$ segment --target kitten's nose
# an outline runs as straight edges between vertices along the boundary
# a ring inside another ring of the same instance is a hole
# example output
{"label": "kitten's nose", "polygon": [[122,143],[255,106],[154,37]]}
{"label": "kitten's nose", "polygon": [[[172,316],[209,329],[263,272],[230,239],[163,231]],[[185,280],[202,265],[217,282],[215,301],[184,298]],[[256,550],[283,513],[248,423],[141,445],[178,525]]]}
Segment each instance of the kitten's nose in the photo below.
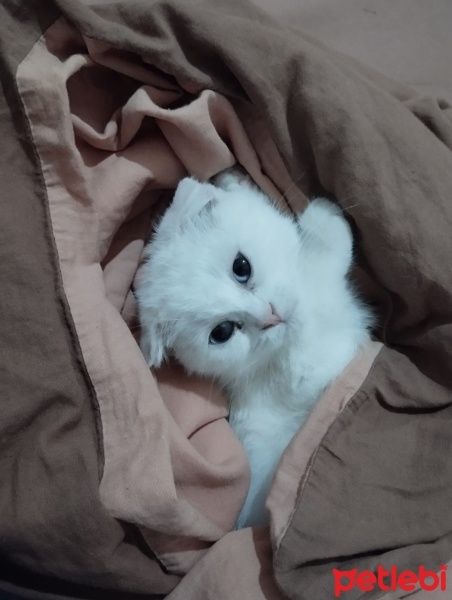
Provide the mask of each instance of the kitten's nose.
{"label": "kitten's nose", "polygon": [[260,325],[260,329],[264,330],[279,324],[284,322],[283,321],[275,311],[275,310],[272,304],[270,303],[269,305],[270,309],[270,313]]}

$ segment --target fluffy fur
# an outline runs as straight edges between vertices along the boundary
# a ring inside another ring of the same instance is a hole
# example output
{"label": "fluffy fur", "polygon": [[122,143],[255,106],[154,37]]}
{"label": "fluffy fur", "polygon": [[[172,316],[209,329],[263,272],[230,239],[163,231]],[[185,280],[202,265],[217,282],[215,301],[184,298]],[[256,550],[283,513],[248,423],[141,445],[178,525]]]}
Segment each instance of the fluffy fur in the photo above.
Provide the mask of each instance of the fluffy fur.
{"label": "fluffy fur", "polygon": [[[283,213],[255,186],[231,172],[226,172],[215,179],[215,185],[186,178],[178,185],[173,202],[157,226],[137,288],[137,297],[142,328],[142,349],[150,366],[158,366],[169,352],[190,372],[216,378],[226,388],[230,401],[230,423],[246,450],[251,466],[250,489],[237,523],[238,527],[268,523],[265,501],[275,469],[284,450],[326,387],[338,376],[366,339],[371,320],[368,309],[358,300],[347,279],[352,260],[352,235],[349,225],[336,205],[324,199],[315,199],[297,219]],[[245,256],[251,267],[251,278],[246,282],[238,282],[232,267],[238,252]],[[223,343],[213,343],[211,337],[214,327],[226,321],[236,324],[233,335]]]}

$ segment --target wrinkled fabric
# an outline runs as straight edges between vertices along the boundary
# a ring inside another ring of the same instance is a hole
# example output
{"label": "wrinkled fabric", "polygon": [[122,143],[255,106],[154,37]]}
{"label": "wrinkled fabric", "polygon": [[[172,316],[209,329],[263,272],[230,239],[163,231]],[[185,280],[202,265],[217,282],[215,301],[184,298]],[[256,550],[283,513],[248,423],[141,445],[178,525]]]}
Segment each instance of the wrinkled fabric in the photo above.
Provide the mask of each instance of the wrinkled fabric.
{"label": "wrinkled fabric", "polygon": [[[20,2],[6,4],[2,21],[5,94],[1,125],[10,150],[2,155],[4,210],[2,322],[4,344],[1,375],[7,400],[2,421],[2,551],[7,556],[2,577],[15,586],[22,571],[38,573],[28,587],[57,594],[99,597],[99,590],[147,595],[172,593],[173,598],[220,597],[315,600],[333,595],[332,568],[373,570],[378,564],[416,570],[420,564],[435,571],[452,557],[450,510],[452,484],[451,447],[451,385],[452,273],[447,267],[451,253],[452,127],[448,102],[423,97],[326,48],[302,32],[285,28],[245,1],[88,3],[69,1],[19,7]],[[277,204],[296,213],[314,193],[334,194],[346,212],[356,232],[357,280],[379,317],[378,342],[370,343],[324,396],[283,457],[268,501],[271,528],[231,532],[246,491],[248,478],[247,459],[227,423],[227,399],[209,382],[189,378],[174,364],[152,375],[139,350],[133,282],[155,213],[170,201],[173,188],[188,173],[204,180],[238,161]],[[357,588],[346,595],[349,600],[361,597]]]}

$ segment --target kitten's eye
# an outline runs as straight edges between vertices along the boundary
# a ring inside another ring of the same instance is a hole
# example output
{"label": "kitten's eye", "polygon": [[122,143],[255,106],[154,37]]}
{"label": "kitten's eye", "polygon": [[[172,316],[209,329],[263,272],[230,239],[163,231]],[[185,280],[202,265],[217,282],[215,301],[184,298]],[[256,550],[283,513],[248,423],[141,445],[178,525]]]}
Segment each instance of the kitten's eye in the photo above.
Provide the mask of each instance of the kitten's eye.
{"label": "kitten's eye", "polygon": [[235,258],[233,264],[232,268],[235,279],[240,283],[246,283],[249,279],[251,275],[251,266],[248,260],[239,252]]}
{"label": "kitten's eye", "polygon": [[224,343],[230,339],[235,331],[236,325],[233,321],[224,321],[216,326],[212,331],[209,338],[209,343],[215,344],[219,344]]}

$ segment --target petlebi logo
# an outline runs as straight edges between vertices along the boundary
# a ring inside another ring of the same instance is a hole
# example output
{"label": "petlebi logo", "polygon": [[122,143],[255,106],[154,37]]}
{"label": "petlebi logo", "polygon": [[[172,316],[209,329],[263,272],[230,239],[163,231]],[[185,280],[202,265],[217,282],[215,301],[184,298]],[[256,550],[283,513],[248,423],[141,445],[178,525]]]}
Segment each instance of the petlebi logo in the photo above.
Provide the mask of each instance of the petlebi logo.
{"label": "petlebi logo", "polygon": [[438,572],[427,570],[421,565],[417,572],[408,570],[399,571],[396,566],[392,566],[387,569],[380,565],[375,571],[359,571],[356,568],[348,571],[345,570],[333,569],[334,587],[334,593],[335,597],[340,597],[342,593],[349,591],[355,588],[365,592],[377,589],[384,591],[403,591],[409,592],[413,591],[418,587],[423,590],[428,591],[440,590],[445,592],[447,585],[447,565],[441,565]]}

